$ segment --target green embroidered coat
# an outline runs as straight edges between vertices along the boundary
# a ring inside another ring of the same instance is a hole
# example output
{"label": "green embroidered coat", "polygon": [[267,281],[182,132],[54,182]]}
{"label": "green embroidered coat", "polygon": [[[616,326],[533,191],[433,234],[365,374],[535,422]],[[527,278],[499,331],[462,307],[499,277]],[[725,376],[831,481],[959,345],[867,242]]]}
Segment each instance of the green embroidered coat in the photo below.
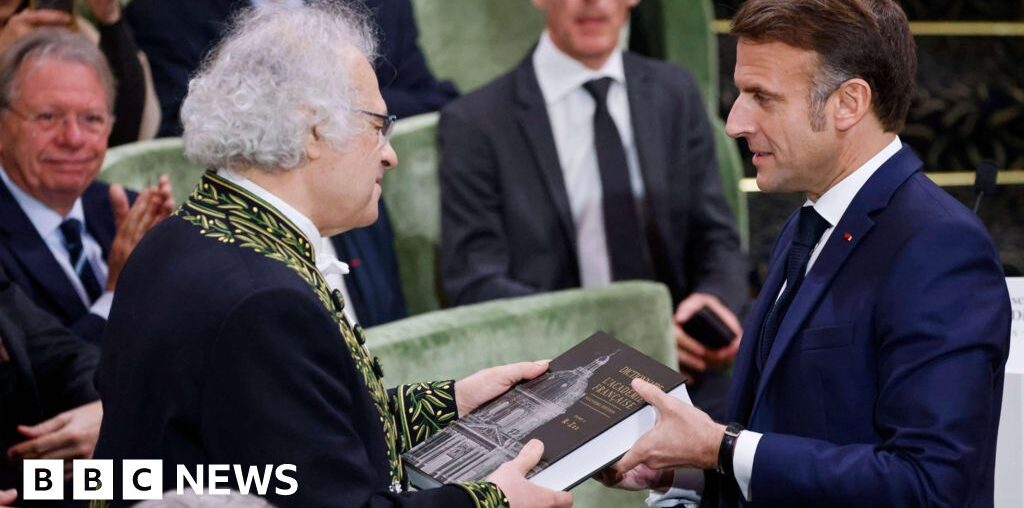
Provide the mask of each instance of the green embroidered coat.
{"label": "green embroidered coat", "polygon": [[452,485],[423,492],[408,492],[400,455],[457,418],[453,381],[422,383],[384,390],[380,363],[366,350],[363,330],[345,319],[341,292],[331,290],[315,265],[313,248],[297,227],[269,204],[210,171],[178,212],[148,235],[125,268],[110,317],[105,347],[114,352],[105,356],[98,378],[107,413],[95,457],[116,459],[163,458],[166,489],[174,487],[174,464],[296,464],[298,491],[290,496],[267,495],[277,506],[357,506],[366,505],[507,507],[507,501],[499,488],[488,482]]}

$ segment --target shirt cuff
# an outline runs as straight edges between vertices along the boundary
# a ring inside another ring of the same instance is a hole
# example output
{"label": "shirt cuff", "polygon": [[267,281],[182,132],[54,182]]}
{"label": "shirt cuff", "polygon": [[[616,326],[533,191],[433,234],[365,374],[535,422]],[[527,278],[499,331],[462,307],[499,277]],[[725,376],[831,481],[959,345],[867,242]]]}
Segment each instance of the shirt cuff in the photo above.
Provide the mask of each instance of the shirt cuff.
{"label": "shirt cuff", "polygon": [[645,501],[648,506],[654,508],[665,508],[681,506],[689,508],[696,508],[700,502],[704,487],[704,471],[691,468],[683,468],[674,470],[673,485],[666,493],[651,492]]}
{"label": "shirt cuff", "polygon": [[763,434],[745,430],[740,432],[736,444],[733,457],[733,468],[737,483],[741,493],[746,501],[751,503],[751,497],[750,486],[756,449]]}
{"label": "shirt cuff", "polygon": [[92,305],[90,308],[90,313],[98,316],[107,321],[111,309],[114,293],[111,291],[105,291]]}

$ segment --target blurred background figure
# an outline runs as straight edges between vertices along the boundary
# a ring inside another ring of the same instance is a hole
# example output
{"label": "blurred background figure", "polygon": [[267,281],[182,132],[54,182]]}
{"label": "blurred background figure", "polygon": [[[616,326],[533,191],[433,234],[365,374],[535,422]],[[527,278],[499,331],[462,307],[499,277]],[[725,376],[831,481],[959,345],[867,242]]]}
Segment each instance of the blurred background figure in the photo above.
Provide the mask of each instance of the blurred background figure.
{"label": "blurred background figure", "polygon": [[96,22],[95,26],[85,19],[66,12],[50,9],[31,9],[29,0],[0,0],[0,51],[7,49],[17,40],[41,28],[67,29],[80,32],[97,44],[108,61],[116,82],[116,100],[113,113],[117,121],[109,134],[109,144],[113,146],[153,137],[159,124],[160,110],[145,56],[136,45],[132,31],[124,20],[119,0],[88,0],[89,15]]}
{"label": "blurred background figure", "polygon": [[[638,279],[660,281],[668,287],[674,304],[679,366],[692,378],[691,396],[696,404],[720,415],[729,380],[725,372],[738,350],[740,330],[736,315],[746,298],[745,266],[734,219],[723,196],[713,136],[697,85],[687,70],[619,49],[619,38],[636,0],[535,0],[533,4],[545,13],[546,28],[534,50],[513,71],[458,100],[443,111],[439,127],[442,224],[442,277],[450,302],[464,304],[568,288],[604,286],[614,281]],[[704,307],[718,317],[734,335],[724,348],[711,349],[686,334],[680,326]]]}
{"label": "blurred background figure", "polygon": [[[75,336],[47,312],[37,307],[0,268],[0,409],[0,507],[15,504],[18,495],[14,490],[22,487],[22,470],[20,462],[26,459],[63,459],[90,458],[97,441],[103,411],[93,384],[93,375],[99,360],[99,349]],[[66,471],[70,472],[70,460],[66,465]]]}
{"label": "blurred background figure", "polygon": [[84,36],[50,28],[40,29],[18,40],[0,56],[0,249],[0,265],[33,301],[83,338],[98,344],[103,330],[119,274],[131,251],[151,226],[172,212],[174,205],[170,185],[165,178],[136,197],[127,195],[123,188],[95,181],[107,149],[107,140],[113,125],[114,79],[102,53]]}

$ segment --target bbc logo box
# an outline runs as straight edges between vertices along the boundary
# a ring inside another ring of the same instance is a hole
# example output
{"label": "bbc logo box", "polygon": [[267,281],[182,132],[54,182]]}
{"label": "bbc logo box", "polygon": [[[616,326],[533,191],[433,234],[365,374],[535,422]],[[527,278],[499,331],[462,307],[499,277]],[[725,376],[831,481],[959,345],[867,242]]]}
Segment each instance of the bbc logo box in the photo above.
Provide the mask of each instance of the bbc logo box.
{"label": "bbc logo box", "polygon": [[[74,500],[111,500],[114,496],[114,460],[74,460],[72,464],[72,496]],[[23,487],[23,499],[28,501],[43,500],[59,500],[64,498],[64,466],[62,460],[25,460],[24,464]],[[122,498],[126,500],[142,500],[161,499],[163,490],[163,466],[161,460],[123,460],[122,465]]]}

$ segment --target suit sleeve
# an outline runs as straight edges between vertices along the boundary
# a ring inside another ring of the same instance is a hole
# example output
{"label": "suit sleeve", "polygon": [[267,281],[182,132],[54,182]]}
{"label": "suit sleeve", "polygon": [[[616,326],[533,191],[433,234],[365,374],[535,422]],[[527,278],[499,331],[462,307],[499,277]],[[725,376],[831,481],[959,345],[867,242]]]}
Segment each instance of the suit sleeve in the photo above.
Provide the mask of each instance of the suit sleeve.
{"label": "suit sleeve", "polygon": [[971,483],[977,471],[990,466],[994,458],[981,443],[989,442],[999,414],[1004,368],[1009,346],[1010,307],[1006,287],[996,254],[977,227],[947,221],[933,224],[916,234],[899,252],[875,303],[874,339],[878,342],[879,381],[874,425],[883,440],[877,444],[851,444],[843,446],[819,440],[770,433],[763,436],[755,453],[751,489],[752,500],[762,506],[938,506],[965,507],[978,486]]}
{"label": "suit sleeve", "polygon": [[74,334],[88,342],[96,346],[100,346],[104,329],[106,325],[106,320],[102,317],[91,312],[85,312],[79,319],[71,323],[69,327]]}
{"label": "suit sleeve", "polygon": [[405,453],[457,420],[458,416],[453,379],[444,381],[426,382],[403,385],[389,391],[392,404],[392,414],[398,430],[400,441],[399,453]]}
{"label": "suit sleeve", "polygon": [[114,112],[116,121],[109,138],[110,147],[138,140],[146,99],[146,88],[145,71],[139,59],[139,50],[126,20],[123,17],[112,25],[99,25],[100,39],[100,47],[110,64],[112,72],[116,80],[116,96]]}
{"label": "suit sleeve", "polygon": [[501,211],[502,205],[498,179],[495,173],[496,163],[489,140],[476,126],[464,120],[459,113],[448,110],[442,114],[439,125],[441,206],[442,214],[441,273],[445,290],[451,303],[458,305],[509,297],[524,296],[537,293],[537,289],[509,277],[508,238],[502,223]]}
{"label": "suit sleeve", "polygon": [[50,416],[98,400],[99,396],[94,386],[93,375],[100,359],[97,347],[83,341],[61,325],[56,318],[36,306],[16,285],[5,280],[0,282],[0,286],[7,285],[0,292],[0,305],[4,313],[22,328],[29,360],[42,403],[44,414]]}
{"label": "suit sleeve", "polygon": [[736,314],[746,299],[746,261],[741,251],[735,218],[724,197],[717,156],[714,134],[696,84],[689,74],[683,74],[685,97],[681,128],[686,146],[686,156],[678,162],[677,172],[690,175],[689,185],[691,202],[689,226],[686,249],[686,267],[688,280],[692,281],[692,292],[710,293],[716,296]]}
{"label": "suit sleeve", "polygon": [[202,414],[202,436],[212,462],[248,465],[295,464],[298,489],[293,496],[279,496],[271,489],[267,498],[280,508],[317,506],[384,507],[450,506],[471,508],[478,505],[472,489],[479,489],[481,497],[501,492],[493,484],[449,486],[422,492],[397,494],[373,488],[380,483],[364,442],[361,415],[355,414],[358,390],[365,390],[333,323],[310,294],[283,288],[258,291],[237,305],[224,322],[207,359]]}

